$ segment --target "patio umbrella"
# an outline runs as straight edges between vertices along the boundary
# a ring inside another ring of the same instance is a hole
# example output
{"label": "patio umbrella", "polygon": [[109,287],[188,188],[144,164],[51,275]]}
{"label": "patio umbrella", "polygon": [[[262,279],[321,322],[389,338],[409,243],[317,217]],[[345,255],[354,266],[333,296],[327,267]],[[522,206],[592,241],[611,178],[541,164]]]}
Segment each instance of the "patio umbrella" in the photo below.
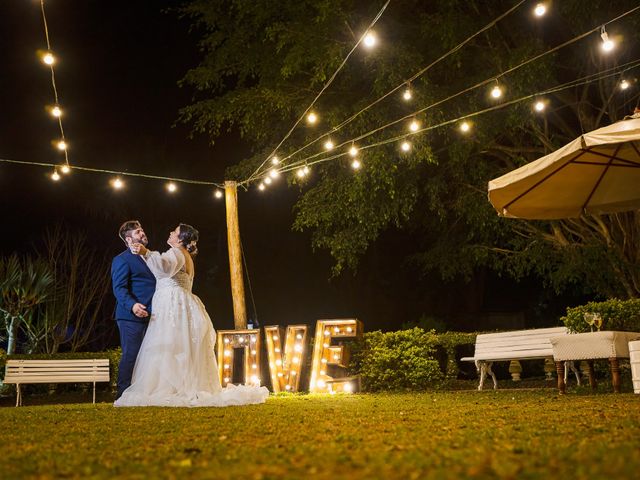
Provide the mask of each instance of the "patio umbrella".
{"label": "patio umbrella", "polygon": [[610,213],[640,208],[640,113],[626,119],[583,135],[556,151],[539,159],[489,182],[488,187],[489,200],[500,216],[529,219],[555,219],[577,217],[583,213],[596,214]]}

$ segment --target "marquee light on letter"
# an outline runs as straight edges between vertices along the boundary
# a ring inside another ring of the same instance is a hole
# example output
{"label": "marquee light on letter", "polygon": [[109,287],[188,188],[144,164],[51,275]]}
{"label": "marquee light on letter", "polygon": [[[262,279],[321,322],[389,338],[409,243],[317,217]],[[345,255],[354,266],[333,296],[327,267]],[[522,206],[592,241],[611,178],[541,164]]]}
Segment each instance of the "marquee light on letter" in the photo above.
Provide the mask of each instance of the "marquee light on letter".
{"label": "marquee light on letter", "polygon": [[333,338],[361,338],[363,331],[363,323],[356,319],[340,319],[338,320],[317,320],[310,385],[309,392],[327,392],[331,393],[344,392],[350,393],[359,389],[359,377],[333,377],[328,373],[336,374],[330,370],[338,371],[348,366],[350,356],[348,347],[344,345],[330,345]]}
{"label": "marquee light on letter", "polygon": [[249,385],[259,386],[261,382],[260,361],[260,356],[261,346],[259,329],[253,329],[249,330],[225,330],[217,331],[217,352],[219,375],[223,387],[233,382],[233,375],[234,355],[236,350],[240,348],[244,349],[244,384]]}
{"label": "marquee light on letter", "polygon": [[274,394],[284,391],[293,392],[297,392],[299,388],[301,373],[302,368],[305,362],[305,353],[307,341],[307,325],[288,325],[286,331],[286,336],[283,336],[283,328],[279,326],[265,326],[265,334],[271,379]]}

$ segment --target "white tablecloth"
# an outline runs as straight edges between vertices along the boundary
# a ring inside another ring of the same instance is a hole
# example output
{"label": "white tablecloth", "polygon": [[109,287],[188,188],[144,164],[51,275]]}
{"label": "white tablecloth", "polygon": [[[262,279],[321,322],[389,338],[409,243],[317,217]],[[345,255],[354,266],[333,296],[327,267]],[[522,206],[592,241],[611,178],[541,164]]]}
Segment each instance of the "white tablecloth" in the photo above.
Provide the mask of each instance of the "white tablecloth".
{"label": "white tablecloth", "polygon": [[552,345],[554,361],[585,360],[617,357],[618,358],[629,358],[629,349],[628,345],[629,341],[640,340],[640,333],[634,332],[605,331],[593,332],[552,337],[550,340]]}

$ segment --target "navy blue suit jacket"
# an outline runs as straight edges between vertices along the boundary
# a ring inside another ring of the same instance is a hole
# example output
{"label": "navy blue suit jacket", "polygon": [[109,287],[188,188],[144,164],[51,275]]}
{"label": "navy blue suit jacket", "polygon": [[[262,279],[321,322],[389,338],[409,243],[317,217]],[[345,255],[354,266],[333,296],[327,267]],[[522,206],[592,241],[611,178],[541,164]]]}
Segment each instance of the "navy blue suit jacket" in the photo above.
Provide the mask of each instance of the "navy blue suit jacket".
{"label": "navy blue suit jacket", "polygon": [[150,317],[140,318],[133,314],[132,308],[135,303],[141,303],[147,307],[147,311],[151,314],[151,301],[155,291],[156,279],[144,261],[140,256],[132,254],[130,250],[128,249],[113,258],[111,271],[113,291],[116,298],[116,319],[121,320],[128,320],[142,322],[147,322]]}

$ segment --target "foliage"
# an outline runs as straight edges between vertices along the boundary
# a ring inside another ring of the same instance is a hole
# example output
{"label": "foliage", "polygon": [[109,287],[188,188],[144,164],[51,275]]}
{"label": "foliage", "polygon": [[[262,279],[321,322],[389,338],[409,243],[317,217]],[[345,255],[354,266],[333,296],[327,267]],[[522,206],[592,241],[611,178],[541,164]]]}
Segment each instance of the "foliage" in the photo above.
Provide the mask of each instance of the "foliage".
{"label": "foliage", "polygon": [[567,312],[566,316],[561,317],[561,320],[568,329],[573,332],[587,332],[591,331],[591,327],[585,320],[585,314],[593,313],[600,314],[602,319],[602,323],[601,330],[623,331],[640,332],[640,299],[621,300],[619,299],[611,299],[603,302],[591,302],[580,306],[567,308]]}
{"label": "foliage", "polygon": [[42,307],[38,313],[38,321],[39,335],[32,342],[31,351],[55,353],[62,347],[74,352],[86,347],[91,341],[96,341],[99,333],[108,331],[98,328],[105,316],[111,317],[111,312],[106,312],[103,306],[108,294],[111,280],[109,267],[110,260],[107,254],[88,243],[86,235],[75,230],[71,231],[59,225],[46,233],[41,254],[47,263],[52,273],[55,286],[55,294]]}
{"label": "foliage", "polygon": [[18,334],[23,331],[29,339],[36,335],[34,325],[34,312],[37,306],[49,298],[52,293],[53,277],[48,265],[41,260],[26,256],[22,258],[15,254],[7,258],[0,258],[0,313],[3,323],[3,328],[8,342],[7,353],[11,354],[15,352]]}
{"label": "foliage", "polygon": [[114,408],[109,404],[90,405],[84,396],[79,404],[28,406],[36,399],[26,396],[24,408],[0,407],[0,428],[3,433],[3,454],[0,458],[0,478],[134,478],[299,479],[446,479],[625,478],[636,478],[640,463],[640,424],[637,399],[630,395],[569,395],[558,397],[554,388],[534,391],[463,392],[426,394],[310,395],[270,397],[265,405],[222,408]]}
{"label": "foliage", "polygon": [[[473,133],[464,137],[449,127],[413,137],[412,155],[401,155],[393,144],[367,150],[363,156],[363,168],[354,176],[343,160],[313,164],[313,179],[302,188],[293,229],[311,231],[313,247],[328,250],[335,259],[334,274],[353,267],[382,232],[403,228],[416,238],[402,253],[425,272],[437,271],[444,279],[471,275],[480,264],[516,277],[537,274],[558,291],[570,285],[599,295],[640,296],[640,215],[639,211],[550,222],[527,222],[499,218],[486,200],[487,181],[556,149],[582,133],[617,120],[629,112],[636,97],[616,93],[618,77],[557,92],[548,97],[553,107],[543,116],[534,117],[528,105],[520,104],[473,118]],[[230,2],[223,0],[191,0],[179,12],[192,19],[204,60],[186,74],[182,84],[194,90],[194,103],[182,109],[182,120],[214,139],[227,130],[236,128],[253,147],[253,156],[229,171],[231,178],[246,179],[277,145],[343,59],[383,3],[348,0],[281,2]],[[501,73],[636,6],[633,0],[590,2],[587,10],[581,0],[567,0],[553,4],[553,20],[542,29],[527,15],[512,14],[413,81],[414,101],[409,105],[390,97],[332,134],[334,141],[350,139],[449,97],[453,98],[419,115],[423,124],[432,125],[462,117],[489,106],[484,88],[454,97],[472,85],[498,77],[511,99],[531,94],[613,66],[598,51],[597,33],[502,77]],[[429,2],[410,0],[391,5],[375,27],[382,40],[378,49],[367,55],[358,49],[315,106],[322,122],[317,128],[298,127],[277,153],[285,157],[403,82],[514,5],[504,0]],[[622,63],[637,57],[639,22],[636,14],[611,25],[625,40],[625,47],[616,51],[615,61]],[[362,146],[407,133],[404,121],[359,141]],[[321,150],[317,144],[292,158],[300,162]]]}
{"label": "foliage", "polygon": [[433,356],[437,342],[437,336],[432,332],[426,332],[418,327],[414,329],[383,333],[379,331],[365,333],[362,347],[354,353],[354,369],[361,377],[363,391],[399,390],[404,389],[420,390],[432,386],[443,378],[438,362]]}

